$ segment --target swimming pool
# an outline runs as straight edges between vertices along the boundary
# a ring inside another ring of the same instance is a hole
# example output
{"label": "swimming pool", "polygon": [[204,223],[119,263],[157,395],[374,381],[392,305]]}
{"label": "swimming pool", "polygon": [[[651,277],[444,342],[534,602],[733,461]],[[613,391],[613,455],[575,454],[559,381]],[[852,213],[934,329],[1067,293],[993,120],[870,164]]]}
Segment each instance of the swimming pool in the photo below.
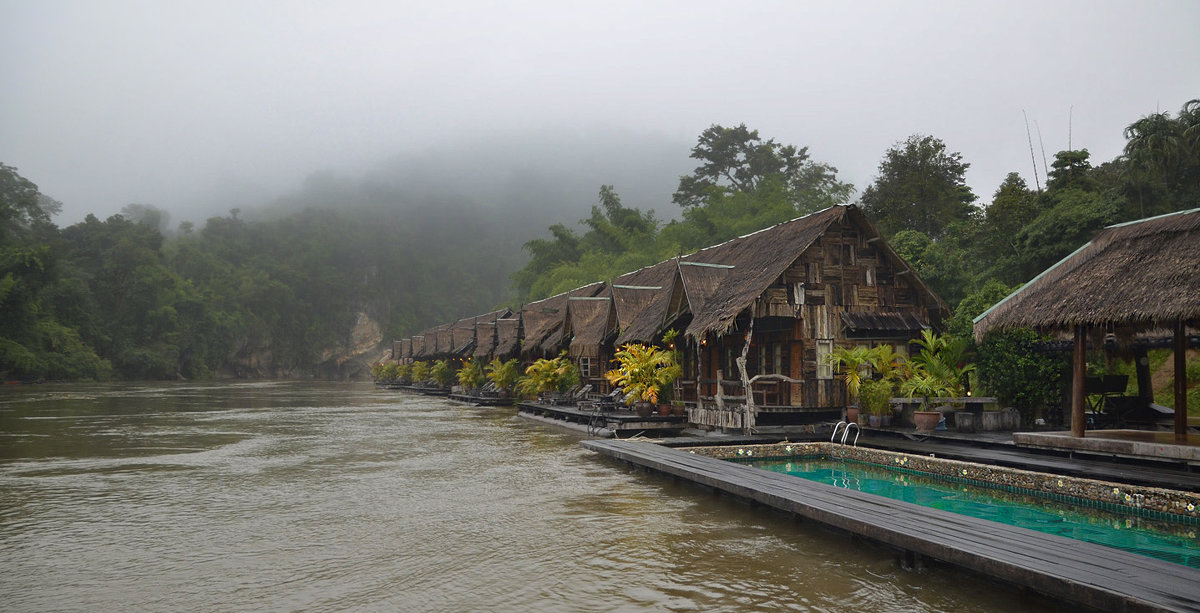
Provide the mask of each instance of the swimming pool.
{"label": "swimming pool", "polygon": [[1200,569],[1200,545],[1196,540],[1197,528],[1186,524],[1098,508],[1083,501],[1071,502],[1059,497],[1055,501],[1039,495],[951,481],[934,475],[851,460],[839,459],[797,457],[781,459],[759,459],[733,458],[737,462],[810,480],[970,516],[1121,549]]}

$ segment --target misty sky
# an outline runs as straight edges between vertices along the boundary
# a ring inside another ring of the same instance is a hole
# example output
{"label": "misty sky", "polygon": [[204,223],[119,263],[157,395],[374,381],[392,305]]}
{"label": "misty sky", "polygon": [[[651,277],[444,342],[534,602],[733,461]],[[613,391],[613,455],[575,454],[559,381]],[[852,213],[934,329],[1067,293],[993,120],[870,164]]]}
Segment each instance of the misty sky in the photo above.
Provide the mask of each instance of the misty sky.
{"label": "misty sky", "polygon": [[[469,151],[474,142],[502,143],[514,160],[538,158],[531,148],[551,134],[569,134],[576,144],[569,153],[613,169],[620,192],[620,150],[589,153],[586,143],[617,133],[679,144],[668,168],[691,169],[688,150],[708,125],[744,123],[781,142],[809,146],[813,158],[831,163],[860,190],[871,181],[886,148],[915,132],[938,136],[973,165],[967,181],[986,203],[1006,172],[1017,170],[1034,184],[1022,110],[1027,111],[1040,167],[1039,126],[1047,157],[1067,147],[1070,115],[1075,148],[1088,148],[1098,162],[1119,154],[1125,125],[1157,109],[1176,113],[1186,100],[1200,97],[1200,1],[1148,2],[748,2],[470,2],[110,1],[0,0],[0,158],[65,205],[58,224],[75,223],[90,211],[103,218],[136,201],[173,211],[176,219],[225,210],[239,198],[268,200],[298,188],[316,170],[360,176],[391,160]],[[669,196],[677,177],[665,176],[660,202],[633,202],[673,215]]]}

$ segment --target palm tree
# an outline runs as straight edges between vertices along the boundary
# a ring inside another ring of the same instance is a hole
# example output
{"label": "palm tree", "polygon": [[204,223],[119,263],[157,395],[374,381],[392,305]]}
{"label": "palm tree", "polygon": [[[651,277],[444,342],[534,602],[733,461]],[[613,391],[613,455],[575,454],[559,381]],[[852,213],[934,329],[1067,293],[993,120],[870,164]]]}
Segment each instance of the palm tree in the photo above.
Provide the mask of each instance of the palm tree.
{"label": "palm tree", "polygon": [[[1160,184],[1164,187],[1171,172],[1188,152],[1182,122],[1172,119],[1167,111],[1145,116],[1128,126],[1124,132],[1127,142],[1123,153],[1128,162],[1129,178],[1138,185],[1138,193],[1141,217],[1145,217],[1147,213],[1144,200],[1144,187],[1156,187]],[[1186,104],[1183,111],[1189,108]]]}

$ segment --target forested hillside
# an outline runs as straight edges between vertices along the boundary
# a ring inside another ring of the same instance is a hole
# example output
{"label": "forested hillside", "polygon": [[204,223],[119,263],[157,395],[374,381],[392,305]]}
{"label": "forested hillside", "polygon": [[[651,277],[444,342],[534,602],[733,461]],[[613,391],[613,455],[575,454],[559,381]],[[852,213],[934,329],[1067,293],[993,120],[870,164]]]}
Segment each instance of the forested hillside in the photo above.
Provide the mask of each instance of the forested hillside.
{"label": "forested hillside", "polygon": [[[522,198],[553,182],[553,168],[511,174],[470,186],[470,196],[444,187],[452,178],[419,170],[355,182],[316,178],[301,191],[270,206],[168,227],[168,213],[152,206],[132,205],[103,221],[93,216],[60,229],[52,220],[58,206],[13,166],[0,165],[0,376],[4,379],[146,379],[227,377],[358,377],[383,344],[432,324],[569,290],[839,203],[855,201],[856,190],[805,148],[775,142],[744,126],[713,126],[700,135],[691,155],[695,168],[681,177],[665,216],[624,203],[616,187],[597,180],[598,195]],[[1014,172],[983,202],[964,181],[969,162],[935,136],[913,135],[885,152],[874,181],[856,194],[864,210],[888,233],[891,243],[958,312],[952,331],[965,335],[970,319],[1008,291],[1071,252],[1104,225],[1200,206],[1200,101],[1190,101],[1180,112],[1149,115],[1127,126],[1125,154],[1108,161],[1092,160],[1086,149],[1057,153],[1044,181],[1031,186]],[[571,223],[581,210],[562,200],[595,203],[581,227]],[[549,225],[549,237],[530,238]]]}

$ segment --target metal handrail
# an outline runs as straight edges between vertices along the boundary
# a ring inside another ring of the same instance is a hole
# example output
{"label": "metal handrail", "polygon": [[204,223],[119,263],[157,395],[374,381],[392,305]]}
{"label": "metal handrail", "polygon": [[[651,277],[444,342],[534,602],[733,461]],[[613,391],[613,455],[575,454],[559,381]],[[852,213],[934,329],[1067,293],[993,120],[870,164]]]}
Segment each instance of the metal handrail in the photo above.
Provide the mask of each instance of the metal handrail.
{"label": "metal handrail", "polygon": [[850,431],[852,425],[856,430],[856,434],[855,438],[853,442],[853,446],[857,447],[857,441],[861,433],[861,428],[857,423],[851,422],[847,424],[847,425],[843,433],[841,443],[846,445],[846,440]]}

